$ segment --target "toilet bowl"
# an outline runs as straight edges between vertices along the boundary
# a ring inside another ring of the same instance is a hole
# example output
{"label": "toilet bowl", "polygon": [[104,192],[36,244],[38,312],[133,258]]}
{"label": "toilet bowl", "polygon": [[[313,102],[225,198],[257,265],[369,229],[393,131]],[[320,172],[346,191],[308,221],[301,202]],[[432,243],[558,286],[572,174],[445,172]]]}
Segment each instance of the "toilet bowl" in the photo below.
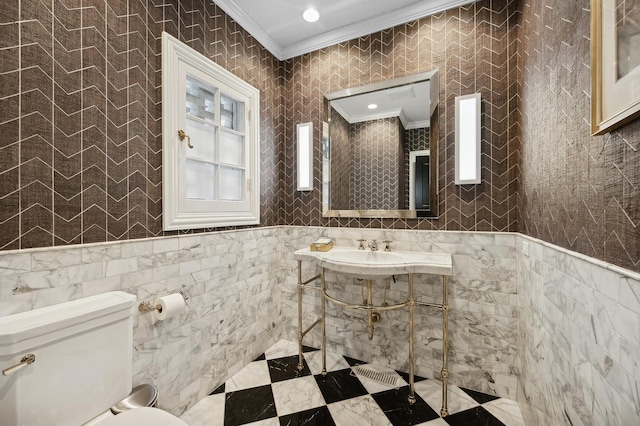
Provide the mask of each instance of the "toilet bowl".
{"label": "toilet bowl", "polygon": [[3,426],[55,425],[60,426],[121,426],[126,425],[187,426],[185,422],[162,410],[148,407],[131,409],[115,416],[108,409],[129,395],[132,385],[133,318],[135,311],[135,296],[122,292],[111,292],[0,318],[0,369],[4,371],[0,378],[0,410]]}
{"label": "toilet bowl", "polygon": [[101,416],[81,426],[140,426],[144,425],[163,426],[189,426],[185,422],[165,411],[151,407],[143,407],[129,410],[116,415],[110,412],[106,412]]}

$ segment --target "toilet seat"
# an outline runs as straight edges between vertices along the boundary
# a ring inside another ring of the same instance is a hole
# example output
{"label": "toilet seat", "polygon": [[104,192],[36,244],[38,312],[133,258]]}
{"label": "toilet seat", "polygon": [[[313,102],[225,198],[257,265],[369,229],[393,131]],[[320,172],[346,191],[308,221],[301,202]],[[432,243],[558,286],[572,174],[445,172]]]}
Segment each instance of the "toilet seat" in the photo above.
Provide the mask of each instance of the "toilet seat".
{"label": "toilet seat", "polygon": [[150,407],[144,407],[140,408],[132,409],[112,417],[111,417],[100,423],[100,426],[138,426],[143,425],[166,426],[188,426],[188,424],[169,413],[159,409]]}

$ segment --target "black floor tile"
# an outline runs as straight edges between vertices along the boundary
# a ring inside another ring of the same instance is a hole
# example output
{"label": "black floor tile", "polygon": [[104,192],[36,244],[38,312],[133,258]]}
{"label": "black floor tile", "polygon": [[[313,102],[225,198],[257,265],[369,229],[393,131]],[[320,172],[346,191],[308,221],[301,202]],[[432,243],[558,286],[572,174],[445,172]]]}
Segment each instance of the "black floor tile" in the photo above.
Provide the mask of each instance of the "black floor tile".
{"label": "black floor tile", "polygon": [[226,393],[224,422],[224,426],[235,426],[242,425],[260,420],[276,417],[277,413],[272,391],[271,385],[267,385],[258,387]]}
{"label": "black floor tile", "polygon": [[316,351],[321,350],[318,348],[310,347],[310,346],[303,345],[303,353]]}
{"label": "black floor tile", "polygon": [[339,371],[328,372],[326,376],[319,374],[315,376],[315,378],[326,402],[328,404],[364,395],[368,393],[358,378],[351,374],[351,369],[337,370]]}
{"label": "black floor tile", "polygon": [[476,401],[481,404],[492,401],[498,399],[499,399],[499,397],[472,390],[464,388],[459,388],[461,389],[470,396]]}
{"label": "black floor tile", "polygon": [[223,393],[225,392],[225,383],[223,383],[223,384],[209,394],[209,395],[213,395]]}
{"label": "black floor tile", "polygon": [[351,367],[353,367],[359,365],[366,364],[365,362],[354,358],[346,357],[348,356],[343,356],[343,357]]}
{"label": "black floor tile", "polygon": [[407,426],[420,424],[440,417],[419,395],[415,394],[416,400],[415,404],[409,404],[408,400],[409,390],[409,386],[404,387],[381,392],[372,395],[393,426]]}
{"label": "black floor tile", "polygon": [[[403,372],[396,370],[397,373],[408,383],[409,383],[409,374],[405,372]],[[416,383],[422,381],[427,380],[426,378],[419,376],[414,374],[414,383]]]}
{"label": "black floor tile", "polygon": [[452,414],[443,418],[450,426],[505,426],[502,422],[497,419],[483,407],[479,406],[468,410]]}
{"label": "black floor tile", "polygon": [[311,372],[307,365],[306,360],[303,359],[303,370],[299,371],[297,367],[299,357],[297,355],[269,360],[267,360],[272,384],[273,383],[295,378],[311,375]]}
{"label": "black floor tile", "polygon": [[279,420],[281,426],[336,426],[334,421],[326,405],[321,407],[315,408],[280,417]]}
{"label": "black floor tile", "polygon": [[266,357],[264,353],[255,359],[253,360],[256,361],[266,360]]}

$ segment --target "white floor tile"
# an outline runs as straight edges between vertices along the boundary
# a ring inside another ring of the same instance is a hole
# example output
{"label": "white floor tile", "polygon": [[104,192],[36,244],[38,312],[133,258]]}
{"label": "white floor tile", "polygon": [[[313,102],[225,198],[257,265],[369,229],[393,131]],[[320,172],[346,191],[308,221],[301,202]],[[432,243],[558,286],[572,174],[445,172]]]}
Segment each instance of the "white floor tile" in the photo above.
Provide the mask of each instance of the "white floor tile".
{"label": "white floor tile", "polygon": [[496,399],[498,400],[491,401],[482,405],[483,407],[498,419],[508,426],[524,426],[524,421],[518,405],[516,401],[505,399]]}
{"label": "white floor tile", "polygon": [[205,397],[183,414],[180,418],[191,426],[220,426],[224,425],[225,395],[226,394],[222,393]]}
{"label": "white floor tile", "polygon": [[[304,352],[304,357],[310,370],[314,375],[322,373],[322,351]],[[327,352],[327,358],[326,367],[328,372],[343,369],[350,368],[349,364],[345,361],[343,356],[331,352]]]}
{"label": "white floor tile", "polygon": [[[449,426],[449,425],[445,420],[441,418],[439,418],[435,419],[415,426]],[[509,426],[511,425],[506,425]]]}
{"label": "white floor tile", "polygon": [[271,384],[278,415],[281,416],[322,406],[326,404],[323,396],[313,375],[279,382]]}
{"label": "white floor tile", "polygon": [[276,417],[268,419],[258,421],[243,425],[246,426],[280,426],[279,419]]}
{"label": "white floor tile", "polygon": [[338,425],[357,425],[380,426],[390,426],[391,424],[384,413],[370,395],[364,395],[364,396],[353,398],[347,400],[329,404],[328,408],[337,426]]}
{"label": "white floor tile", "polygon": [[[434,380],[426,380],[415,383],[415,387],[416,393],[420,396],[439,414],[442,407],[442,387],[441,382]],[[449,414],[453,414],[459,412],[481,405],[455,385],[448,385],[448,410]]]}
{"label": "white floor tile", "polygon": [[252,362],[226,381],[225,386],[225,392],[235,391],[265,385],[271,382],[268,365],[266,360]]}
{"label": "white floor tile", "polygon": [[294,355],[298,355],[298,346],[297,342],[288,341],[284,340],[280,340],[265,352],[266,359],[272,359],[290,356]]}

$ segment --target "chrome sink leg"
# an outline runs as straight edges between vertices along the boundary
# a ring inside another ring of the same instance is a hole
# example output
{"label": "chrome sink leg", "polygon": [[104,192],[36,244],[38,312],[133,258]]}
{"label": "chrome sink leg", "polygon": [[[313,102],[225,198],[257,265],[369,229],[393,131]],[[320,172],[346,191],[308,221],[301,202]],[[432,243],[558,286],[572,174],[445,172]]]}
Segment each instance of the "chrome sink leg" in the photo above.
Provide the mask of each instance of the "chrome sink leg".
{"label": "chrome sink leg", "polygon": [[416,401],[414,387],[414,305],[413,282],[413,274],[408,274],[408,290],[409,302],[408,306],[409,310],[409,371],[409,393],[408,400],[409,404],[414,404]]}
{"label": "chrome sink leg", "polygon": [[[371,340],[373,339],[374,327],[373,315],[373,311],[369,308],[368,313],[367,323],[368,327],[368,339]],[[367,281],[366,279],[367,287],[367,294],[366,305],[370,307],[372,306],[372,282],[369,278]]]}
{"label": "chrome sink leg", "polygon": [[448,314],[449,310],[448,301],[449,294],[448,293],[448,277],[443,275],[443,303],[442,307],[443,313],[443,348],[442,363],[443,365],[441,373],[442,377],[442,401],[441,416],[445,418],[448,414],[447,400],[448,380],[449,375],[448,368],[448,353],[449,347],[448,324]]}
{"label": "chrome sink leg", "polygon": [[302,342],[303,338],[302,329],[302,292],[303,290],[301,266],[301,260],[298,260],[298,336],[297,334],[298,339],[299,361],[297,367],[298,371],[302,371],[304,367],[303,360],[303,353]]}
{"label": "chrome sink leg", "polygon": [[322,268],[321,275],[321,295],[322,293],[321,302],[322,303],[321,310],[322,320],[321,324],[322,342],[322,375],[325,376],[327,375],[326,364],[326,300],[324,296],[326,291],[325,284],[325,279],[324,268]]}

